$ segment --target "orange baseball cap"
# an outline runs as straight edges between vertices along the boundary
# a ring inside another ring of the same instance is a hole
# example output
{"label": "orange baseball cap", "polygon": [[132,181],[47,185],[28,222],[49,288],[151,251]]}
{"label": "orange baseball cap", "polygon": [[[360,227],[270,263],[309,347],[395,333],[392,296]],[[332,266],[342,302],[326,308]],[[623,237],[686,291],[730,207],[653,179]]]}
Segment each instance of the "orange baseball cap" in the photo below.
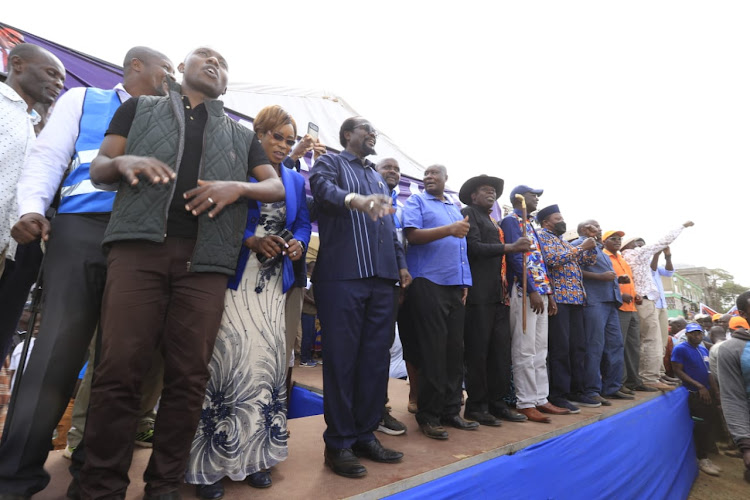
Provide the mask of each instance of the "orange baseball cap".
{"label": "orange baseball cap", "polygon": [[717,313],[712,316],[712,321],[716,321],[720,319],[723,315],[721,313]]}
{"label": "orange baseball cap", "polygon": [[737,316],[733,316],[730,320],[729,325],[729,329],[746,328],[744,329],[750,330],[750,326],[745,318]]}
{"label": "orange baseball cap", "polygon": [[605,232],[602,237],[602,241],[606,240],[613,235],[616,234],[621,237],[622,237],[626,234],[622,231],[611,230],[606,232]]}

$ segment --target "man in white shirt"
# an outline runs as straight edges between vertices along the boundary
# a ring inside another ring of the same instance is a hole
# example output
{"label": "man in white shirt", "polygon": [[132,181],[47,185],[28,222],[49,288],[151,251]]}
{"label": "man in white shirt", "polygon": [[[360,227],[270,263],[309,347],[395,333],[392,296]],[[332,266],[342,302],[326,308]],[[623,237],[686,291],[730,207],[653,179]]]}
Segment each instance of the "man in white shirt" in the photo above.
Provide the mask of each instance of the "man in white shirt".
{"label": "man in white shirt", "polygon": [[47,50],[33,44],[18,44],[8,54],[8,77],[5,83],[0,83],[0,276],[3,270],[6,258],[13,258],[15,251],[15,243],[11,238],[10,231],[12,224],[17,220],[16,186],[24,164],[35,138],[34,126],[41,118],[32,108],[38,103],[52,104],[62,90],[65,77],[65,70],[60,60]]}
{"label": "man in white shirt", "polygon": [[[29,497],[47,486],[50,477],[43,468],[49,449],[50,437],[67,405],[99,319],[107,265],[101,245],[112,207],[114,193],[95,189],[88,177],[88,165],[96,155],[112,116],[123,101],[141,95],[163,95],[165,76],[174,72],[172,63],[165,55],[146,47],[133,47],[125,57],[123,83],[110,90],[91,88],[73,88],[62,97],[32,150],[18,185],[19,220],[13,228],[13,237],[20,243],[28,243],[40,238],[48,244],[43,264],[44,284],[44,306],[38,341],[28,363],[16,403],[11,428],[5,427],[6,438],[0,446],[0,494],[14,494],[16,498]],[[71,161],[71,171],[63,183],[60,206],[51,224],[44,216]]]}
{"label": "man in white shirt", "polygon": [[693,222],[689,221],[671,231],[655,243],[647,246],[640,236],[630,236],[622,242],[622,256],[632,269],[636,292],[642,299],[641,303],[636,302],[640,324],[641,347],[640,352],[639,374],[644,384],[661,390],[669,390],[675,387],[663,383],[659,380],[663,357],[662,333],[659,324],[659,315],[656,305],[659,295],[650,265],[654,255],[672,243],[681,233],[683,229],[692,226]]}

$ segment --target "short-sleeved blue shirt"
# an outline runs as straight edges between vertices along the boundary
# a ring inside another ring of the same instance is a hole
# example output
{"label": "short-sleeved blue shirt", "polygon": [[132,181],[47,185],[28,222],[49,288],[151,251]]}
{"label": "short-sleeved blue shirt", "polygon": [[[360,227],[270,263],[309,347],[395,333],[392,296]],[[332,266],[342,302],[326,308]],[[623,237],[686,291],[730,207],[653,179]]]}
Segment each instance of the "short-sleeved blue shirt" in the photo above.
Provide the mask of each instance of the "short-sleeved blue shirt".
{"label": "short-sleeved blue shirt", "polygon": [[[709,354],[707,349],[701,344],[696,348],[686,341],[677,345],[672,352],[671,361],[682,364],[684,372],[693,379],[701,384],[706,388],[710,388],[709,371]],[[698,390],[695,386],[686,382],[685,386],[689,391],[694,392]]]}
{"label": "short-sleeved blue shirt", "polygon": [[[466,239],[448,236],[426,244],[410,244],[407,254],[407,264],[412,278],[422,277],[428,279],[437,285],[470,287],[472,283],[471,273],[468,260]],[[427,192],[412,195],[406,202],[403,213],[403,228],[429,229],[451,224],[464,219],[457,206],[447,199],[442,201]]]}

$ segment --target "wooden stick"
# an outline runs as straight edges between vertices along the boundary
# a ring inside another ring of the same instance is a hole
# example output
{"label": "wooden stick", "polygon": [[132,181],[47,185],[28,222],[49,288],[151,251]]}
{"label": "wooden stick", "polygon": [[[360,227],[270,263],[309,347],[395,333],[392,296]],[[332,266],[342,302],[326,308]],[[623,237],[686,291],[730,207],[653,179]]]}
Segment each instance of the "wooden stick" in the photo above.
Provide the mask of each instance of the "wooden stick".
{"label": "wooden stick", "polygon": [[[528,253],[523,253],[523,268],[522,289],[523,293],[522,300],[522,325],[523,333],[526,334],[527,314],[527,271]],[[524,196],[516,193],[515,198],[520,201],[522,209],[523,223],[522,229],[523,237],[527,239],[527,209]]]}

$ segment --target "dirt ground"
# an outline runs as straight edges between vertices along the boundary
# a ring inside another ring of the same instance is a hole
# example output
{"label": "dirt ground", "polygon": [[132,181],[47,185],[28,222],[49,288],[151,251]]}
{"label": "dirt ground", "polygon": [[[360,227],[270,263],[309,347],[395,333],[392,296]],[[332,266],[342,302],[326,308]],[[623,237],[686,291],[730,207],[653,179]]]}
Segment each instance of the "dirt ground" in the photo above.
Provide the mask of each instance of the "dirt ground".
{"label": "dirt ground", "polygon": [[710,454],[709,459],[723,470],[719,477],[711,476],[699,471],[690,493],[689,500],[742,500],[750,498],[750,483],[746,482],[743,475],[745,469],[741,458],[733,458],[720,454]]}

